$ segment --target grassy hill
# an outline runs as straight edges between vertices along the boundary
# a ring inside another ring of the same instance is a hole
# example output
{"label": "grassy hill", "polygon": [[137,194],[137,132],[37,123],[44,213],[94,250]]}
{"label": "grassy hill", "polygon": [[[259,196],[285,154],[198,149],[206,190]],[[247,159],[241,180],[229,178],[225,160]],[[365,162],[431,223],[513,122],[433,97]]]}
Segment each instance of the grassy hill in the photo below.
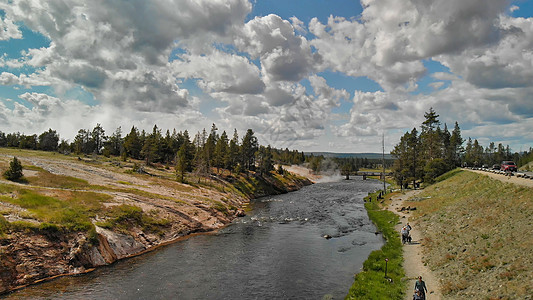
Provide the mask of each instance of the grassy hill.
{"label": "grassy hill", "polygon": [[428,187],[415,200],[404,204],[417,207],[414,216],[426,238],[423,240],[424,250],[423,262],[428,264],[441,280],[441,288],[445,299],[531,299],[532,295],[533,272],[530,270],[533,265],[533,236],[531,232],[533,227],[533,193],[531,188],[506,183],[472,172],[455,170],[445,176],[445,180]]}

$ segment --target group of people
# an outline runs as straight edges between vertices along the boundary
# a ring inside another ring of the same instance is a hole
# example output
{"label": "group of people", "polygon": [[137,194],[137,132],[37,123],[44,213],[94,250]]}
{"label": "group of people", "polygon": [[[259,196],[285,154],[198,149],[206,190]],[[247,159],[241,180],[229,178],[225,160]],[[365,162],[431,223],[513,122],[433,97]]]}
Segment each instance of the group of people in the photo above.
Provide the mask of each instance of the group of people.
{"label": "group of people", "polygon": [[[417,281],[415,282],[413,300],[424,300],[427,298],[425,297],[427,290],[427,288],[424,281],[423,281],[421,276],[419,276]],[[402,243],[411,242],[411,239],[410,232],[412,228],[409,223],[406,223],[406,225],[402,227],[401,232],[402,239]]]}
{"label": "group of people", "polygon": [[424,281],[423,281],[421,276],[419,276],[417,281],[415,283],[415,288],[413,298],[413,300],[426,300],[425,295],[427,292],[427,288]]}
{"label": "group of people", "polygon": [[408,222],[404,227],[402,227],[401,231],[402,243],[404,244],[407,242],[411,243],[411,238],[410,233],[411,227]]}

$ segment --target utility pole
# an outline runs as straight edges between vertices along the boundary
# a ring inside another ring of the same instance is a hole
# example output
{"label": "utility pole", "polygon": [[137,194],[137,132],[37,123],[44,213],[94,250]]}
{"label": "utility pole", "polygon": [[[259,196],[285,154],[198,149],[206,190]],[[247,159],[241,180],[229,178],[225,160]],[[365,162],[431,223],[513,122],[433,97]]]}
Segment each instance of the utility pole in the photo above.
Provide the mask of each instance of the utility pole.
{"label": "utility pole", "polygon": [[386,194],[386,190],[385,173],[385,166],[384,149],[384,131],[382,134],[382,157],[383,177],[382,175],[383,181],[383,187],[384,195]]}

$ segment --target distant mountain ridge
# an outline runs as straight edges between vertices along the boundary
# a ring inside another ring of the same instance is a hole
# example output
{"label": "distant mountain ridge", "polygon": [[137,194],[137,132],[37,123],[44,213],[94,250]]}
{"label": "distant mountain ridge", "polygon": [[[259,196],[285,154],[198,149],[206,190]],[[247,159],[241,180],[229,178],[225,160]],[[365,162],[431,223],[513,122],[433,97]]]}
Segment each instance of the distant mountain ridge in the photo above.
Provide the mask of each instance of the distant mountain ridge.
{"label": "distant mountain ridge", "polygon": [[[337,158],[358,158],[377,159],[381,159],[382,157],[382,153],[345,153],[323,152],[306,152],[307,156],[308,155],[314,154],[312,155],[317,156],[323,155],[324,157]],[[385,159],[394,159],[394,158],[391,154],[385,153]]]}

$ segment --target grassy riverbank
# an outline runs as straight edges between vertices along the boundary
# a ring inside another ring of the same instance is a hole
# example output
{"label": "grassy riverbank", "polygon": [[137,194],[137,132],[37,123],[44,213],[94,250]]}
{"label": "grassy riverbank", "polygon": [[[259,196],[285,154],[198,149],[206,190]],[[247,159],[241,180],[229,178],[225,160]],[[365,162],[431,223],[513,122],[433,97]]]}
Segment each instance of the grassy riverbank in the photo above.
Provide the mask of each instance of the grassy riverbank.
{"label": "grassy riverbank", "polygon": [[445,299],[532,299],[531,285],[533,274],[530,269],[533,264],[533,237],[530,232],[533,227],[533,194],[531,188],[500,181],[487,176],[467,171],[456,170],[445,175],[442,181],[428,187],[414,199],[403,204],[418,207],[413,215],[424,235],[423,246],[424,253],[423,260],[435,273],[441,281],[441,289]]}
{"label": "grassy riverbank", "polygon": [[[403,261],[402,246],[399,235],[394,228],[400,217],[389,211],[383,210],[378,205],[375,194],[369,196],[368,200],[365,204],[369,217],[376,225],[383,235],[386,240],[386,244],[379,250],[373,251],[363,265],[363,270],[355,276],[355,280],[346,299],[400,299],[404,296],[405,282],[403,281],[404,273],[402,266]],[[385,269],[387,272],[385,278]]]}

